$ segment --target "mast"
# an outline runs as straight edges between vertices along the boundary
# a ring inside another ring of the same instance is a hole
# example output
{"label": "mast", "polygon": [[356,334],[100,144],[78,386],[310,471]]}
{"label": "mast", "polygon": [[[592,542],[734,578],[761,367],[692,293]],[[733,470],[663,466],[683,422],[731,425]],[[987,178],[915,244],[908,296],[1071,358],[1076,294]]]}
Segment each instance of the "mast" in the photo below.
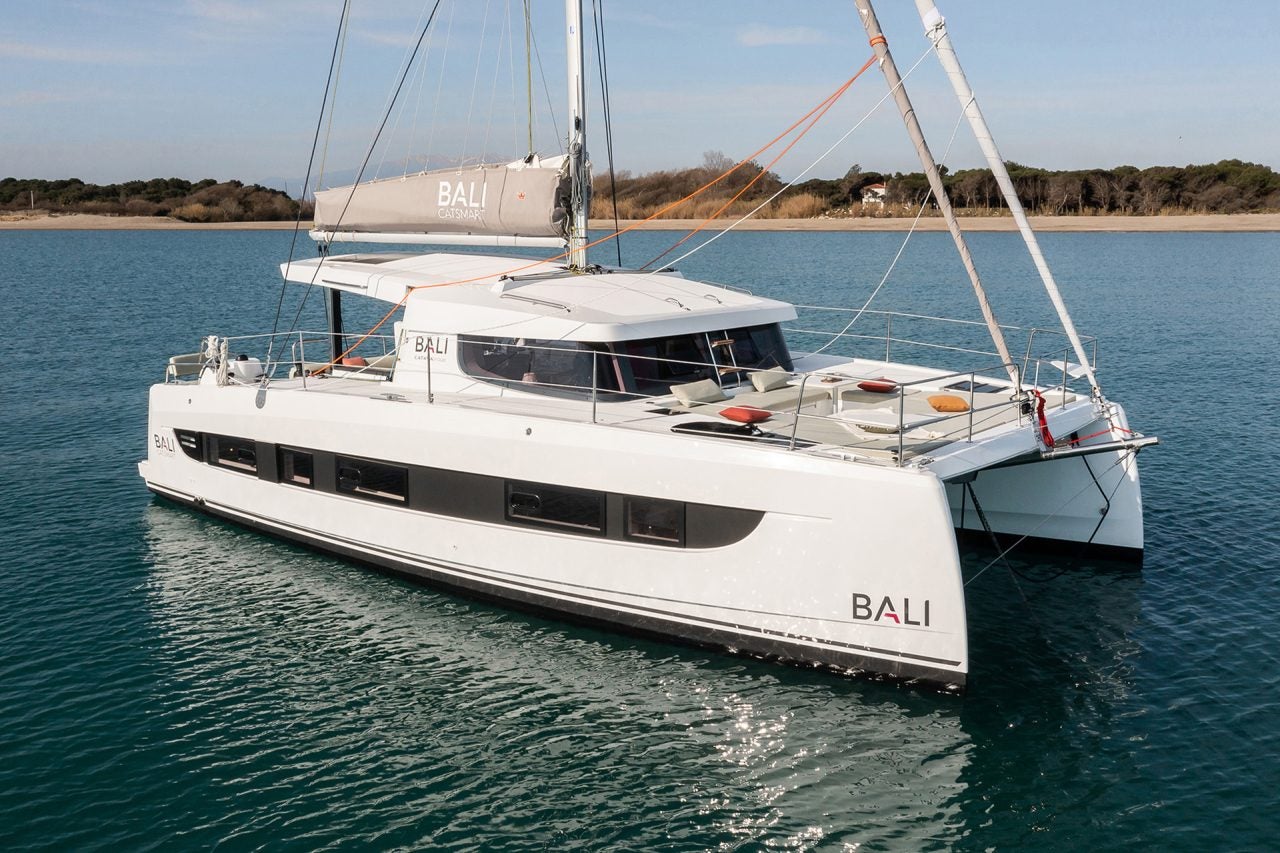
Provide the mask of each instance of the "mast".
{"label": "mast", "polygon": [[967,271],[995,348],[1015,386],[1021,387],[1017,367],[1014,363],[997,320],[987,298],[973,259],[950,204],[940,173],[926,142],[913,108],[869,0],[855,0],[865,29],[914,145],[936,201]]}
{"label": "mast", "polygon": [[937,56],[950,81],[989,166],[1011,212],[1077,358],[1084,370],[1096,396],[1102,395],[1092,366],[1023,209],[1006,168],[949,39],[944,19],[931,0],[915,0],[928,38],[934,43]]}
{"label": "mast", "polygon": [[581,0],[566,0],[568,90],[569,94],[569,129],[568,142],[569,172],[571,188],[571,207],[568,234],[568,266],[580,269],[586,266],[586,244],[588,240],[588,223],[590,199],[590,179],[587,166],[586,137],[586,115],[582,29],[582,13]]}

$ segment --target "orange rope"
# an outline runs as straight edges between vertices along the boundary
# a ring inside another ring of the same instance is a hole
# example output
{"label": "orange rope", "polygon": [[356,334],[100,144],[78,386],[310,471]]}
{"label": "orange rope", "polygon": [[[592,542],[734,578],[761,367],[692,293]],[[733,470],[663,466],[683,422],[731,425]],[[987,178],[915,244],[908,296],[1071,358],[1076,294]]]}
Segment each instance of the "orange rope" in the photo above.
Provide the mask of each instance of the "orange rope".
{"label": "orange rope", "polygon": [[874,55],[862,66],[856,74],[852,77],[820,106],[820,111],[810,113],[813,117],[805,127],[755,176],[734,195],[686,235],[663,252],[643,265],[640,269],[645,269],[670,253],[693,237],[721,215],[769,172],[772,167],[780,160],[813,128],[848,89],[875,61]]}
{"label": "orange rope", "polygon": [[[660,217],[670,210],[691,200],[718,183],[772,147],[806,121],[817,114],[815,123],[874,61],[874,56],[858,72],[791,125],[763,146],[718,176],[682,198],[665,206],[645,218],[585,245],[584,249],[591,248],[617,238],[622,235]],[[310,372],[313,376],[324,372],[340,362],[385,324],[404,304],[413,291],[473,283],[493,279],[496,275],[491,273],[482,276],[433,284],[413,285],[407,288],[405,293],[380,320],[345,350],[326,364]],[[567,250],[557,255],[538,260],[498,273],[497,277],[509,276],[538,266],[568,257],[571,252]],[[794,140],[782,153],[786,153],[795,142]],[[770,164],[777,162],[777,157]]]}

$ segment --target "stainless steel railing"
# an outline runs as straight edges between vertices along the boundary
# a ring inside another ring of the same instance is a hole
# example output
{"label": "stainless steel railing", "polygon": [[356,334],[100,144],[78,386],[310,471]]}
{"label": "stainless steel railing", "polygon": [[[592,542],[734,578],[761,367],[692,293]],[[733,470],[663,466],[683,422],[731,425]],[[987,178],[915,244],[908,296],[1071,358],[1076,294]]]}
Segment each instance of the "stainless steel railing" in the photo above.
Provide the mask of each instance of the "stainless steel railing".
{"label": "stainless steel railing", "polygon": [[[875,312],[885,320],[884,337],[798,329],[801,334],[830,334],[833,340],[877,340],[883,343],[887,362],[895,344],[922,346],[991,359],[965,369],[902,382],[885,399],[896,407],[896,464],[902,466],[919,454],[910,445],[955,440],[971,441],[981,425],[1030,417],[1025,394],[1011,389],[1008,399],[979,404],[977,389],[986,381],[1007,386],[1005,379],[992,379],[1006,368],[990,353],[973,347],[917,341],[893,335],[894,322],[927,321],[985,328],[981,323],[892,312]],[[476,375],[458,368],[445,374],[461,380],[453,392],[475,382],[588,401],[590,423],[601,423],[601,403],[631,400],[665,401],[672,396],[668,387],[648,392],[629,391],[603,381],[605,375],[619,376],[618,365],[656,362],[688,377],[714,379],[723,389],[751,392],[750,375],[775,369],[714,361],[700,361],[521,343],[519,349],[590,359],[589,382],[528,382],[505,377]],[[856,451],[861,446],[883,451],[885,435],[866,437],[850,430],[840,441],[811,440],[806,433],[832,439],[834,418],[846,406],[841,393],[876,377],[833,369],[790,372],[791,382],[799,381],[795,406],[779,413],[790,417],[792,421],[764,434],[779,436],[773,444],[794,452],[819,445]],[[268,382],[288,377],[300,380],[305,391],[314,368],[328,368],[332,337],[329,332],[297,331],[285,333],[238,336],[222,339],[228,359],[243,353],[260,353],[264,377]],[[907,400],[913,388],[926,385],[942,388],[968,380],[967,411],[930,418],[924,441],[908,435],[916,428],[908,423]],[[1029,329],[1019,376],[1026,376],[1029,369],[1037,386],[1044,366],[1050,367],[1061,388],[1060,406],[1068,404],[1070,373],[1067,347],[1047,353],[1057,360],[1033,354],[1032,341],[1050,334],[1051,330]],[[348,357],[360,354],[395,355],[401,342],[389,335],[368,336]],[[436,403],[440,368],[426,362],[427,403]],[[831,398],[806,404],[806,392],[816,380],[831,385]],[[356,365],[343,367],[344,375],[390,377],[391,370]],[[182,381],[192,374],[186,367],[178,377],[170,364],[165,381]],[[326,354],[313,363],[307,360],[307,345]],[[289,352],[289,359],[268,360],[276,352]],[[828,427],[824,432],[804,429],[820,422]],[[493,396],[461,392],[461,397]],[[734,406],[732,396],[721,405]],[[415,329],[414,335],[431,334]]]}

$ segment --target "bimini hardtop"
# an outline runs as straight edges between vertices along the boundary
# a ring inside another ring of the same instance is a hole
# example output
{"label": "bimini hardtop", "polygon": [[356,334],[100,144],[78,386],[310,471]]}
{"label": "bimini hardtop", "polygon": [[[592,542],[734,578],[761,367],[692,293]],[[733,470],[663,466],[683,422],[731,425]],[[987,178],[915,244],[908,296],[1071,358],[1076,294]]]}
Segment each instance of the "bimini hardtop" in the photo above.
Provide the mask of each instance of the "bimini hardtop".
{"label": "bimini hardtop", "polygon": [[688,280],[674,270],[641,272],[592,267],[577,271],[560,264],[510,257],[450,253],[408,254],[385,253],[329,256],[281,265],[288,280],[404,305],[406,326],[424,326],[438,333],[500,334],[505,337],[606,342],[656,337],[680,332],[784,322],[795,319],[797,313],[791,304],[752,295],[745,291]]}

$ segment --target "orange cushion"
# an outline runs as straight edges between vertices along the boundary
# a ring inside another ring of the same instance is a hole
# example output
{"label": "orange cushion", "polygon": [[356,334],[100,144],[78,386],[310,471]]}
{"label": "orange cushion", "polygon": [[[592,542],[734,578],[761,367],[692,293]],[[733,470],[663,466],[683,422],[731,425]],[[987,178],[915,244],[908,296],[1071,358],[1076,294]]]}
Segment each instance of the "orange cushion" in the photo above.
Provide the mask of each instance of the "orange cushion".
{"label": "orange cushion", "polygon": [[723,409],[719,413],[727,419],[742,423],[750,424],[768,419],[773,414],[771,411],[750,406],[737,406]]}
{"label": "orange cushion", "polygon": [[368,362],[365,358],[356,356],[357,357],[344,357],[341,362],[343,366],[362,367],[368,366]]}
{"label": "orange cushion", "polygon": [[928,397],[927,400],[935,411],[947,413],[954,413],[965,412],[969,410],[969,406],[965,400],[957,396],[953,395],[940,394]]}
{"label": "orange cushion", "polygon": [[898,389],[898,382],[883,377],[878,379],[868,380],[858,383],[858,388],[864,391],[875,393],[895,393]]}

